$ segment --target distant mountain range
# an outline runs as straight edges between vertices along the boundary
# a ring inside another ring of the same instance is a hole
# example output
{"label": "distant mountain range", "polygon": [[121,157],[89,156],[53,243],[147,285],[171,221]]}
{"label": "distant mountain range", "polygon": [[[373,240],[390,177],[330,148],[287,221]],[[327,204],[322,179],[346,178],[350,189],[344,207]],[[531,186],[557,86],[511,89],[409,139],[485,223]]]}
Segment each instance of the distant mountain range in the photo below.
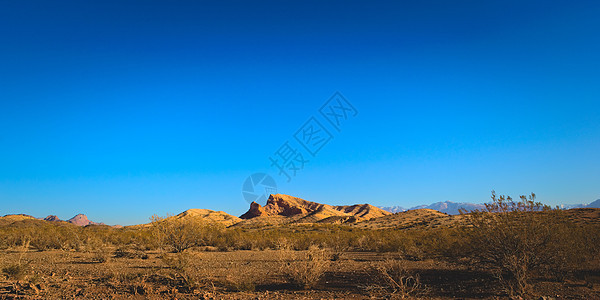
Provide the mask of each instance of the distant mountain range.
{"label": "distant mountain range", "polygon": [[45,218],[36,218],[30,215],[24,214],[14,214],[12,215],[6,215],[3,217],[12,216],[17,216],[21,217],[25,219],[31,219],[42,220],[50,222],[64,222],[73,224],[78,226],[99,225],[106,225],[103,223],[99,223],[90,221],[87,216],[83,214],[79,214],[65,221],[62,220],[55,215],[50,215]]}
{"label": "distant mountain range", "polygon": [[600,208],[600,199],[598,199],[591,203],[586,205],[587,204],[567,204],[559,205],[560,208],[564,209],[583,208]]}
{"label": "distant mountain range", "polygon": [[[418,209],[431,209],[451,215],[455,215],[459,214],[459,210],[463,209],[467,211],[470,211],[478,209],[485,209],[485,204],[463,203],[458,203],[450,201],[446,201],[444,202],[438,202],[428,205],[423,205],[417,206],[407,209],[400,206],[378,207],[384,210],[390,212],[395,213]],[[563,209],[584,208],[600,208],[600,199],[599,199],[589,204],[567,204],[559,205],[559,207]]]}
{"label": "distant mountain range", "polygon": [[464,203],[457,203],[450,201],[446,201],[444,202],[439,202],[428,205],[422,205],[413,207],[408,209],[398,206],[380,207],[380,208],[389,212],[395,213],[400,212],[411,210],[422,209],[430,209],[445,213],[451,215],[455,215],[459,214],[459,210],[462,209],[469,211],[477,209],[483,209],[486,207],[482,204]]}
{"label": "distant mountain range", "polygon": [[91,222],[85,214],[77,214],[77,215],[65,221],[61,220],[61,219],[54,215],[50,215],[43,219],[43,220],[53,222],[65,222],[73,224],[78,226],[99,225],[106,225],[103,223]]}
{"label": "distant mountain range", "polygon": [[[239,218],[220,211],[219,212],[203,209],[191,209],[173,217],[180,218],[196,218],[228,226],[254,226],[262,224],[322,223],[355,223],[383,217],[389,215],[402,212],[421,210],[421,212],[428,210],[434,210],[449,215],[458,215],[461,208],[467,211],[486,208],[484,204],[478,204],[461,202],[457,203],[451,201],[439,202],[428,205],[417,206],[407,209],[400,206],[377,207],[367,204],[336,206],[318,203],[287,195],[276,194],[270,196],[265,207],[253,202],[248,211]],[[3,216],[11,220],[18,220],[27,219],[69,223],[78,226],[101,225],[106,224],[90,221],[86,215],[79,214],[65,221],[54,215],[50,215],[43,219],[24,214],[14,214]],[[570,204],[558,205],[563,209],[592,208],[600,208],[600,198],[589,204]],[[118,228],[123,226],[114,225]]]}

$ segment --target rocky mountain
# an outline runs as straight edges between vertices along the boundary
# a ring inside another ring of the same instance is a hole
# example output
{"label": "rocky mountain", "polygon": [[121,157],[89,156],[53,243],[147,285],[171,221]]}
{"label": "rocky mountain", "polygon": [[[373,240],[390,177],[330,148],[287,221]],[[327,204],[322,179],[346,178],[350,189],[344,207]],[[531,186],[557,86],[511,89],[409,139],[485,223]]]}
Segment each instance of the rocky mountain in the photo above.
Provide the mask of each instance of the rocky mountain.
{"label": "rocky mountain", "polygon": [[58,222],[63,221],[55,215],[50,215],[45,218],[42,220],[47,221],[54,222]]}
{"label": "rocky mountain", "polygon": [[97,225],[104,225],[103,223],[99,223],[93,222],[88,219],[86,215],[82,214],[79,214],[66,221],[67,222],[78,226]]}
{"label": "rocky mountain", "polygon": [[336,206],[318,203],[287,195],[281,194],[269,195],[266,206],[262,206],[255,202],[251,203],[249,210],[239,218],[245,220],[258,219],[280,223],[315,223],[333,217],[342,220],[352,220],[353,222],[367,220],[391,214],[391,213],[371,205],[367,204]]}

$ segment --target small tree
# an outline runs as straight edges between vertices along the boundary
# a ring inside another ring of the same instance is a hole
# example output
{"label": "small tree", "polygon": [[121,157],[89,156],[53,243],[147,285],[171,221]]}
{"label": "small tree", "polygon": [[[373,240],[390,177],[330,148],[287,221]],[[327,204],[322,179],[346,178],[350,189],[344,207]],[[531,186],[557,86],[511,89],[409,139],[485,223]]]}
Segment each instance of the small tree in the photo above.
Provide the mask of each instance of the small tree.
{"label": "small tree", "polygon": [[[492,191],[492,203],[486,204],[485,209],[473,211],[467,215],[463,210],[460,214],[466,214],[467,223],[473,227],[469,231],[472,255],[477,258],[483,263],[488,263],[497,268],[497,276],[510,294],[526,294],[529,289],[529,283],[533,272],[543,266],[551,265],[556,253],[556,248],[551,246],[554,239],[555,240],[560,211],[536,201],[536,197],[534,193],[528,196],[520,196],[520,201],[515,201],[509,196],[498,196]],[[508,278],[503,277],[508,274]]]}

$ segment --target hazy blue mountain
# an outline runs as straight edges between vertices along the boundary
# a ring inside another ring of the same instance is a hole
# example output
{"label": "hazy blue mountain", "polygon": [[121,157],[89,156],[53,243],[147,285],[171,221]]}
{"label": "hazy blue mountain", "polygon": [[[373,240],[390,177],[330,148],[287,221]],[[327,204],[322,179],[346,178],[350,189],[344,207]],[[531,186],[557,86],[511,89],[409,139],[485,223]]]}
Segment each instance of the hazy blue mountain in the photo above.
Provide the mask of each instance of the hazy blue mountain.
{"label": "hazy blue mountain", "polygon": [[428,205],[424,205],[418,206],[411,208],[411,210],[416,209],[431,209],[439,211],[447,214],[454,215],[459,214],[459,209],[464,209],[468,211],[479,209],[483,209],[486,207],[482,204],[464,203],[457,203],[450,201],[446,201],[444,202],[439,202]]}
{"label": "hazy blue mountain", "polygon": [[593,202],[585,206],[587,208],[600,208],[600,199],[598,199]]}
{"label": "hazy blue mountain", "polygon": [[448,214],[454,215],[459,214],[459,209],[463,208],[464,209],[469,211],[477,209],[482,209],[486,207],[482,204],[464,203],[457,203],[449,201],[439,202],[428,205],[422,205],[413,207],[409,209],[406,209],[400,206],[379,207],[382,209],[394,213],[400,212],[408,210],[423,209],[431,209],[439,211]]}
{"label": "hazy blue mountain", "polygon": [[563,209],[584,208],[600,208],[600,199],[595,200],[595,201],[588,204],[564,204],[558,206]]}
{"label": "hazy blue mountain", "polygon": [[384,210],[392,213],[396,213],[405,211],[408,210],[403,207],[399,206],[389,206],[387,207],[378,207]]}
{"label": "hazy blue mountain", "polygon": [[[423,205],[417,206],[407,209],[400,206],[396,206],[380,207],[382,209],[393,213],[402,212],[407,210],[424,209],[431,209],[439,211],[450,215],[454,215],[459,214],[459,209],[463,208],[468,211],[471,211],[477,209],[485,209],[485,204],[462,203],[458,203],[450,201],[446,201],[444,202],[438,202],[428,205]],[[600,208],[600,199],[599,199],[589,204],[562,204],[558,206],[562,209],[587,208]]]}
{"label": "hazy blue mountain", "polygon": [[[562,209],[569,209],[580,208],[584,208],[587,206],[584,204],[562,204],[558,206]],[[555,208],[552,206],[551,206],[551,207]]]}

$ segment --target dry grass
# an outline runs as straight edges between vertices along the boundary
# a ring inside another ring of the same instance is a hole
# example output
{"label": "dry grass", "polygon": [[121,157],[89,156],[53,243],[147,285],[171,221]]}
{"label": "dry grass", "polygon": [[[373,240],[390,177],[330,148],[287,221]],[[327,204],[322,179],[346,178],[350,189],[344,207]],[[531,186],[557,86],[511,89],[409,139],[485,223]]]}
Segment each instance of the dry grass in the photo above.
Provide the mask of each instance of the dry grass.
{"label": "dry grass", "polygon": [[[344,252],[338,261],[327,261],[327,255],[320,256],[323,250],[314,248],[307,251],[280,250],[216,252],[200,252],[187,250],[182,253],[162,253],[155,251],[148,251],[149,258],[111,259],[104,263],[91,263],[94,253],[55,250],[42,252],[32,251],[25,253],[25,260],[30,267],[23,280],[10,279],[0,280],[0,298],[5,294],[12,298],[129,298],[137,296],[153,299],[197,299],[203,297],[219,299],[277,298],[282,299],[348,298],[363,299],[371,297],[382,298],[420,297],[442,299],[453,298],[482,298],[505,297],[506,293],[500,288],[491,271],[471,265],[454,264],[432,259],[417,261],[402,259],[399,253]],[[537,276],[535,286],[541,296],[558,295],[564,297],[593,299],[600,297],[600,278],[593,275],[599,269],[582,269],[582,275],[575,276],[564,282],[549,281]],[[12,250],[0,252],[3,267],[17,263],[21,254]],[[105,253],[113,253],[108,248]]]}

